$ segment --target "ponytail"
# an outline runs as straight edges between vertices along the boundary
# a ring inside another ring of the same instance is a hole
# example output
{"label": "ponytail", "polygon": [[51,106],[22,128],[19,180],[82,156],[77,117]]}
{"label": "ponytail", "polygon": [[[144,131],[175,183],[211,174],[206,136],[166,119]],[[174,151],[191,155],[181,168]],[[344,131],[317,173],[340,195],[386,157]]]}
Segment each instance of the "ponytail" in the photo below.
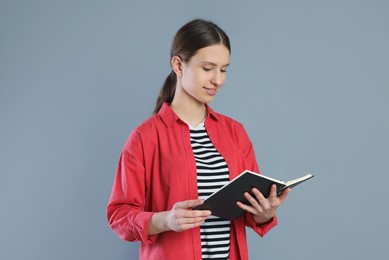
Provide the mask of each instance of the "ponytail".
{"label": "ponytail", "polygon": [[172,71],[168,76],[165,81],[162,87],[155,106],[153,113],[154,114],[158,113],[164,102],[170,103],[172,102],[174,97],[176,86],[177,79],[174,71]]}

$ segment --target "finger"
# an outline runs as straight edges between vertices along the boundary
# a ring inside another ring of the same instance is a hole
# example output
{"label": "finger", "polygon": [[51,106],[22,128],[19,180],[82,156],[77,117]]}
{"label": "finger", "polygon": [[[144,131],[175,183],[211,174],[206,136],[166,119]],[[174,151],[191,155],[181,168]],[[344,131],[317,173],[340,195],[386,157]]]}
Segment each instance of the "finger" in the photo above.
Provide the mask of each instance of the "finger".
{"label": "finger", "polygon": [[255,196],[257,201],[261,204],[262,204],[266,202],[266,198],[264,196],[258,189],[254,188],[253,187],[252,191]]}
{"label": "finger", "polygon": [[188,200],[175,203],[173,208],[178,209],[186,209],[194,207],[198,205],[200,205],[204,203],[204,201],[199,199],[194,199],[196,200]]}
{"label": "finger", "polygon": [[186,218],[178,218],[180,219],[176,219],[173,223],[173,228],[171,229],[179,232],[188,229],[193,228],[199,226],[205,222],[205,218],[192,218],[194,219]]}
{"label": "finger", "polygon": [[180,227],[181,232],[182,231],[193,228],[197,227],[201,225],[206,221],[204,220],[196,222],[186,224],[182,224]]}
{"label": "finger", "polygon": [[269,198],[273,200],[277,198],[277,187],[274,183],[271,187],[270,191]]}
{"label": "finger", "polygon": [[246,211],[253,214],[257,214],[257,212],[254,208],[243,203],[239,201],[237,202],[237,206],[244,210],[245,211]]}
{"label": "finger", "polygon": [[212,214],[210,210],[181,210],[182,214],[181,216],[187,218],[197,218],[199,217],[206,218],[210,216]]}
{"label": "finger", "polygon": [[199,216],[201,217],[194,217],[182,218],[179,220],[181,224],[193,224],[200,223],[204,222],[207,218],[208,217]]}
{"label": "finger", "polygon": [[[250,193],[246,192],[245,191],[244,195],[248,202],[255,208],[261,207],[260,206],[260,202],[258,202],[258,200],[252,196],[251,195]],[[258,190],[255,192],[259,192]]]}
{"label": "finger", "polygon": [[181,202],[182,204],[179,205],[179,207],[184,207],[180,209],[191,209],[187,212],[186,213],[188,214],[187,217],[194,217],[201,216],[208,217],[212,214],[210,210],[192,210],[195,206],[202,205],[204,202],[205,201],[201,199],[198,199],[194,200],[189,200]]}
{"label": "finger", "polygon": [[212,214],[210,210],[193,210],[190,208],[180,208],[174,207],[176,219],[177,218],[194,218],[201,217],[206,218],[210,216]]}

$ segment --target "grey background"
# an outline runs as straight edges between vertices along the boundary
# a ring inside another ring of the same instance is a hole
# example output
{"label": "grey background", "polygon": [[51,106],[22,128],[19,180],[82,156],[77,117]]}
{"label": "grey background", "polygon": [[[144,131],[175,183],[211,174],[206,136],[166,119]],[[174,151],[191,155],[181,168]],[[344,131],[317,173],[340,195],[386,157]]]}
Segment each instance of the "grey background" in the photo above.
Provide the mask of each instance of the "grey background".
{"label": "grey background", "polygon": [[139,244],[121,241],[108,227],[105,212],[120,151],[130,131],[150,115],[161,84],[169,72],[169,53],[172,37],[179,27],[195,17],[214,20],[230,35],[232,46],[231,65],[224,88],[211,105],[217,111],[235,118],[244,124],[254,144],[262,173],[286,180],[311,172],[317,176],[291,193],[287,202],[278,211],[279,225],[262,239],[248,231],[250,259],[382,259],[386,258],[389,213],[387,203],[389,128],[389,47],[389,1],[159,1],[14,1],[0,0],[0,259],[137,259]]}

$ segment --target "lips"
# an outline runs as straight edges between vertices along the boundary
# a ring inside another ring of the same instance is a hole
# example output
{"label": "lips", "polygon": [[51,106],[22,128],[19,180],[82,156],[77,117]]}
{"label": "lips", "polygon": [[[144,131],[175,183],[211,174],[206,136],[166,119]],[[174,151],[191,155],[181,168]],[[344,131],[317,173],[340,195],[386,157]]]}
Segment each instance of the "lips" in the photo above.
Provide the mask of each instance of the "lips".
{"label": "lips", "polygon": [[204,88],[206,91],[208,95],[213,96],[216,94],[217,90],[216,88],[208,88],[204,87]]}

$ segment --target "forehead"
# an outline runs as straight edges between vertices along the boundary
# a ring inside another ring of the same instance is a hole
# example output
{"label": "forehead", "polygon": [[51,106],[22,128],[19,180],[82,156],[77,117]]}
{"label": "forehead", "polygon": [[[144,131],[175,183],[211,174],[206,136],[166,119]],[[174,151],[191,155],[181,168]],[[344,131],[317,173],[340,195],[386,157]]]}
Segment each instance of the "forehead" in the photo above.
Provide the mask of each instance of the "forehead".
{"label": "forehead", "polygon": [[214,63],[221,66],[229,64],[230,54],[228,49],[226,46],[219,44],[221,45],[214,45],[202,48],[197,51],[196,54],[192,56],[191,61],[196,62],[209,62]]}

